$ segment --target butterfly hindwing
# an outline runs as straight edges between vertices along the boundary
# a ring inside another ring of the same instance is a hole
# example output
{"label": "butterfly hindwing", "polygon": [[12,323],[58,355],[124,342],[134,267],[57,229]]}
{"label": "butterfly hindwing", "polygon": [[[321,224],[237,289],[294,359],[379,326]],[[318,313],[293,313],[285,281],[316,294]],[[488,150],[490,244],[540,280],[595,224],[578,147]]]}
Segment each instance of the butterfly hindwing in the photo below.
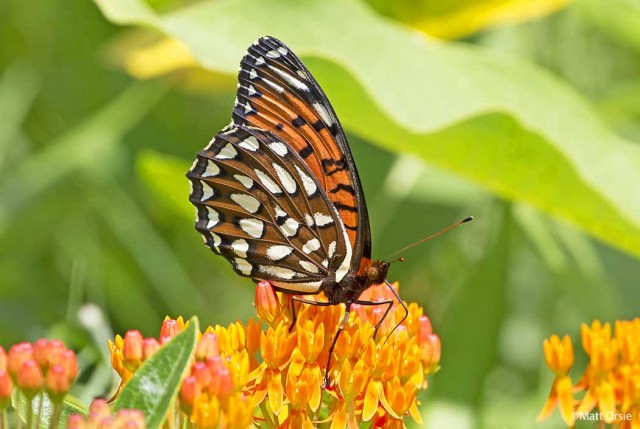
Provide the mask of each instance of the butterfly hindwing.
{"label": "butterfly hindwing", "polygon": [[340,217],[317,180],[299,155],[274,134],[256,128],[231,124],[217,135],[206,149],[200,152],[188,175],[192,185],[191,201],[197,209],[196,228],[200,231],[209,247],[229,260],[238,274],[270,281],[281,289],[298,293],[316,293],[323,281],[333,273],[344,276],[351,260],[352,250]]}
{"label": "butterfly hindwing", "polygon": [[251,46],[241,63],[237,100],[234,108],[233,119],[236,124],[254,126],[271,132],[288,145],[306,165],[318,182],[337,211],[346,229],[353,251],[354,258],[353,263],[357,266],[362,256],[369,259],[371,252],[371,244],[367,209],[357,171],[345,135],[332,107],[324,93],[314,78],[293,52],[279,40],[271,37],[263,37]]}

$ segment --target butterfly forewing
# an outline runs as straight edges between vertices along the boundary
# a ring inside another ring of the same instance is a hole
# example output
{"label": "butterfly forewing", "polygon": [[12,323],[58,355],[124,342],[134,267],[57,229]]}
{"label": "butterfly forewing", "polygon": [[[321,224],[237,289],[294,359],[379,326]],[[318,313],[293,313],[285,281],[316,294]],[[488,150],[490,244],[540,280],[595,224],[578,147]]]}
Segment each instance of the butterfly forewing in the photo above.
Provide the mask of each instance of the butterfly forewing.
{"label": "butterfly forewing", "polygon": [[217,135],[208,147],[201,151],[188,176],[192,184],[191,202],[195,205],[197,214],[196,226],[211,249],[227,258],[239,275],[270,281],[281,289],[298,293],[316,293],[325,278],[343,273],[353,257],[351,247],[338,212],[328,199],[318,180],[301,157],[276,135],[256,128],[232,124]]}
{"label": "butterfly forewing", "polygon": [[346,229],[350,244],[353,248],[353,263],[357,267],[361,256],[369,258],[371,253],[370,234],[366,205],[355,165],[343,131],[330,103],[318,84],[306,68],[290,49],[276,39],[264,36],[251,46],[241,63],[237,101],[234,107],[233,119],[236,124],[245,124],[269,131],[281,139],[301,159],[324,190],[329,200],[335,208]]}

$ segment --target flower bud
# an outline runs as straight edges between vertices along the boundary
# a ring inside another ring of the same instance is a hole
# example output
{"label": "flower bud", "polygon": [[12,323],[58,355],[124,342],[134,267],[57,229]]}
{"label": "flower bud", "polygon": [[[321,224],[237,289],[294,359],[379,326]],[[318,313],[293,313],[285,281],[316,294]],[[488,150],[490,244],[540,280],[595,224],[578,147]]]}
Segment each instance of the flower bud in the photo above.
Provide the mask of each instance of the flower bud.
{"label": "flower bud", "polygon": [[70,380],[66,373],[65,368],[61,365],[55,365],[50,367],[46,374],[45,383],[45,388],[49,396],[54,403],[60,403],[70,388]]}
{"label": "flower bud", "polygon": [[546,363],[557,375],[562,376],[567,374],[569,370],[573,365],[574,359],[573,349],[570,337],[565,335],[562,340],[556,335],[552,335],[550,339],[544,340],[543,347]]}
{"label": "flower bud", "polygon": [[86,429],[86,424],[84,418],[81,414],[73,414],[68,417],[66,425],[67,429]]}
{"label": "flower bud", "polygon": [[143,353],[143,336],[138,330],[131,330],[126,333],[124,338],[123,355],[125,367],[134,373],[142,363]]}
{"label": "flower bud", "polygon": [[163,321],[160,334],[160,345],[164,344],[180,332],[180,327],[177,321],[173,319],[167,319]]}
{"label": "flower bud", "polygon": [[43,338],[39,338],[33,345],[33,357],[44,372],[48,366],[48,353],[49,341]]}
{"label": "flower bud", "polygon": [[158,341],[154,338],[150,337],[151,338],[145,338],[143,342],[143,361],[145,361],[151,357],[160,347],[160,345]]}
{"label": "flower bud", "polygon": [[425,342],[421,343],[422,356],[422,360],[425,370],[428,374],[433,373],[437,368],[440,360],[441,354],[441,345],[439,337],[435,334],[429,334]]}
{"label": "flower bud", "polygon": [[16,381],[19,372],[25,362],[33,358],[33,349],[30,343],[23,342],[13,345],[9,350],[7,364],[9,372]]}
{"label": "flower bud", "polygon": [[59,363],[63,368],[68,379],[71,384],[78,374],[79,369],[75,352],[69,349],[65,349],[60,356]]}
{"label": "flower bud", "polygon": [[201,393],[200,385],[197,380],[195,376],[188,376],[183,380],[180,391],[181,407],[182,405],[184,413],[190,414],[190,411],[193,406],[195,398]]}
{"label": "flower bud", "polygon": [[271,325],[280,314],[282,310],[277,296],[275,291],[270,283],[265,281],[262,281],[257,284],[255,294],[255,304],[258,317],[262,320]]}
{"label": "flower bud", "polygon": [[422,314],[419,319],[418,338],[418,342],[421,344],[428,341],[429,335],[432,334],[432,326],[430,321],[428,317]]}
{"label": "flower bud", "polygon": [[0,347],[0,370],[8,371],[7,370],[7,360],[8,358],[4,348],[1,345]]}
{"label": "flower bud", "polygon": [[43,386],[44,380],[43,374],[37,362],[33,359],[30,359],[24,362],[17,375],[17,385],[23,392],[28,399],[33,399]]}
{"label": "flower bud", "polygon": [[146,428],[146,424],[144,416],[142,411],[133,409],[122,409],[117,412],[115,419],[115,425],[112,427],[131,429],[142,429]]}
{"label": "flower bud", "polygon": [[198,343],[196,350],[196,359],[200,361],[204,361],[211,357],[219,356],[220,352],[217,337],[214,333],[210,332],[205,332]]}
{"label": "flower bud", "polygon": [[0,368],[0,410],[4,410],[9,406],[13,389],[13,383],[11,378],[9,374],[6,370]]}

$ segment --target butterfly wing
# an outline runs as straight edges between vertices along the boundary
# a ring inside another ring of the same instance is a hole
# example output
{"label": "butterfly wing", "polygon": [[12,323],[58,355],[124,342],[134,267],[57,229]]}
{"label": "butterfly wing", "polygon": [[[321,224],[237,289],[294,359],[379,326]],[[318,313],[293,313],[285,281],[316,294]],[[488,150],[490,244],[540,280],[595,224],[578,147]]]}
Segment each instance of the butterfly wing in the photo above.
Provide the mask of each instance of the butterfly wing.
{"label": "butterfly wing", "polygon": [[203,235],[205,242],[214,252],[221,254],[231,262],[235,271],[240,275],[269,281],[281,289],[290,292],[305,294],[317,293],[325,279],[330,278],[340,281],[349,270],[352,257],[352,248],[340,216],[317,179],[302,158],[277,136],[269,132],[252,127],[231,124],[219,133],[198,156],[187,176],[193,185],[190,200],[196,208],[196,229]]}
{"label": "butterfly wing", "polygon": [[330,201],[337,210],[345,226],[353,252],[353,265],[358,268],[361,257],[371,258],[371,240],[367,208],[358,173],[343,130],[329,101],[317,82],[300,60],[286,45],[273,37],[263,37],[251,46],[241,63],[237,98],[233,114],[233,123],[253,126],[270,131],[294,150],[323,188]]}

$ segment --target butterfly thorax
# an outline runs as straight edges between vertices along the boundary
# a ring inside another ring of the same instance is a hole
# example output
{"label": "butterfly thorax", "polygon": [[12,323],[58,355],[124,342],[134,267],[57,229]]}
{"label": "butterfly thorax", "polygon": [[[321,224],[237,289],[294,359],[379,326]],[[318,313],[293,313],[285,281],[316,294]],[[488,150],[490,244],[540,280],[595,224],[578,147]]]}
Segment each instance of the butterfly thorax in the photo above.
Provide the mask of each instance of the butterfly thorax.
{"label": "butterfly thorax", "polygon": [[386,278],[390,264],[385,261],[373,261],[367,258],[362,258],[358,271],[348,273],[340,282],[330,281],[326,281],[323,285],[323,290],[329,301],[334,304],[355,302],[365,290],[374,285],[382,283]]}

